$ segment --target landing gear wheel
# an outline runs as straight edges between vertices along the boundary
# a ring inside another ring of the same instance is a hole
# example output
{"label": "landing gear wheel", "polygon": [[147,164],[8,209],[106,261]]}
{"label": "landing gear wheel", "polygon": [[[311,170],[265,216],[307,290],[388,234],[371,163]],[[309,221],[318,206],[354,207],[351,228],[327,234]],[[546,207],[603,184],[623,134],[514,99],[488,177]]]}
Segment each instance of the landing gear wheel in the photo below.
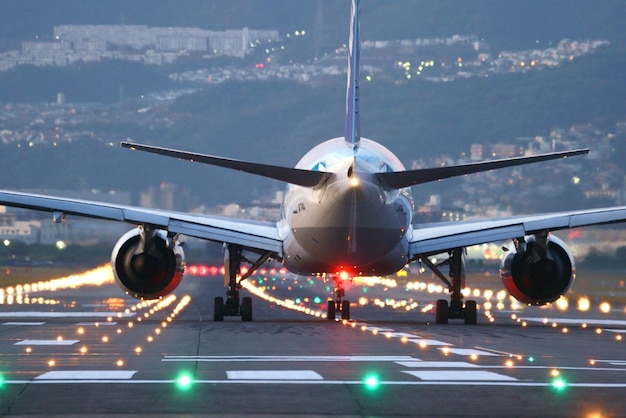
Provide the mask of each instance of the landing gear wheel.
{"label": "landing gear wheel", "polygon": [[477,322],[477,308],[476,301],[470,300],[466,302],[465,307],[465,324],[475,325]]}
{"label": "landing gear wheel", "polygon": [[242,321],[247,322],[252,321],[252,301],[251,297],[244,297],[243,299],[242,297],[242,302],[240,308],[240,312],[242,320]]}
{"label": "landing gear wheel", "polygon": [[220,322],[224,320],[224,301],[222,297],[215,297],[214,299],[213,310],[213,320],[217,322]]}
{"label": "landing gear wheel", "polygon": [[327,302],[327,319],[332,321],[336,320],[335,319],[336,310],[335,301],[330,300],[328,301]]}
{"label": "landing gear wheel", "polygon": [[341,314],[342,320],[350,320],[350,302],[346,300],[343,300],[341,306]]}
{"label": "landing gear wheel", "polygon": [[446,300],[441,299],[436,301],[436,316],[435,323],[438,324],[447,324],[448,322],[448,301]]}

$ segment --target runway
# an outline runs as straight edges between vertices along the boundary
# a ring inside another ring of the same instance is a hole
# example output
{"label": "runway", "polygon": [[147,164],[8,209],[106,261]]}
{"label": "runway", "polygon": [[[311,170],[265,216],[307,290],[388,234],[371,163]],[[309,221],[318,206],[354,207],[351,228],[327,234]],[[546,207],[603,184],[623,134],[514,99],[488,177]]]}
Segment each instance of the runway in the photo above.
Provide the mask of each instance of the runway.
{"label": "runway", "polygon": [[479,304],[479,321],[474,327],[453,320],[447,325],[434,325],[433,302],[443,296],[438,289],[407,280],[356,282],[346,290],[353,303],[351,321],[328,321],[322,317],[329,284],[272,270],[251,280],[255,321],[245,323],[234,317],[219,323],[212,322],[212,297],[223,294],[222,276],[188,275],[172,297],[149,303],[124,297],[105,267],[80,277],[40,285],[0,287],[0,416],[186,416],[229,415],[278,416],[554,416],[607,417],[623,415],[623,398],[626,391],[626,353],[622,337],[626,332],[623,287],[607,279],[591,293],[575,288],[568,307],[546,309],[519,307],[485,285],[470,292]]}

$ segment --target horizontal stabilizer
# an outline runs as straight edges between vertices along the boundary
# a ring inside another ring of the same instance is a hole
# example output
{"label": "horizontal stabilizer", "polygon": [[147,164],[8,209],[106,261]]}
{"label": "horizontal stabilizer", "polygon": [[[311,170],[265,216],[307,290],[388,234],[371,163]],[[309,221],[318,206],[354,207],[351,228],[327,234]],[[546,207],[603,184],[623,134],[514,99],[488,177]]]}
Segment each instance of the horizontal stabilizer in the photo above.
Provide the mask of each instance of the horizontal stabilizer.
{"label": "horizontal stabilizer", "polygon": [[181,159],[245,172],[305,187],[314,187],[326,180],[330,173],[286,167],[269,165],[226,158],[171,149],[122,141],[120,146],[127,148]]}
{"label": "horizontal stabilizer", "polygon": [[411,186],[474,173],[515,166],[580,155],[589,153],[589,148],[569,151],[548,153],[526,157],[520,157],[488,161],[460,165],[394,172],[390,172],[376,173],[375,176],[386,189],[398,189]]}

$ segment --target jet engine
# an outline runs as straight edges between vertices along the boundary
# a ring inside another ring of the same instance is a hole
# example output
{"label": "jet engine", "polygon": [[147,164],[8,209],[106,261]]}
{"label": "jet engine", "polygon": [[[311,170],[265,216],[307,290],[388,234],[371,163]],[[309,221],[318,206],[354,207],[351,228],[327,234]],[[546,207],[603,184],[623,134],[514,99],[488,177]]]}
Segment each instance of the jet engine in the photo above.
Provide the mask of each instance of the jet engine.
{"label": "jet engine", "polygon": [[128,232],[119,239],[112,252],[111,261],[115,278],[119,286],[129,295],[139,299],[156,299],[172,292],[179,284],[183,276],[185,263],[183,249],[173,238],[169,237],[167,231],[151,229],[146,227],[139,227]]}
{"label": "jet engine", "polygon": [[561,239],[547,233],[527,236],[525,239],[515,241],[515,251],[511,251],[505,248],[507,252],[502,259],[500,271],[501,278],[505,287],[511,295],[521,302],[532,305],[542,305],[554,302],[568,290],[574,279],[575,273],[575,267],[573,257],[569,249]]}

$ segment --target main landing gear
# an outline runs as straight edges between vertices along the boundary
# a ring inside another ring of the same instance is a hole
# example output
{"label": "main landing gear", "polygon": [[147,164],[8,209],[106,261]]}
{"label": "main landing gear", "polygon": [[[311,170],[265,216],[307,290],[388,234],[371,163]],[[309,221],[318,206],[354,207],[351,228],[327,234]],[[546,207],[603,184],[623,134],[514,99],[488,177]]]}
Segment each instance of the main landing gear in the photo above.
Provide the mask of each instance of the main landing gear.
{"label": "main landing gear", "polygon": [[213,316],[214,321],[223,321],[225,316],[240,316],[243,321],[252,321],[252,299],[249,297],[243,297],[240,302],[239,291],[242,287],[241,282],[246,279],[257,270],[258,267],[271,257],[272,253],[270,252],[264,254],[255,262],[251,266],[246,273],[237,280],[237,277],[240,272],[241,261],[250,262],[242,255],[243,247],[235,244],[225,244],[224,255],[225,274],[224,278],[226,287],[226,300],[222,297],[214,297]]}
{"label": "main landing gear", "polygon": [[[447,259],[440,263],[434,264],[426,257],[421,257],[421,261],[441,280],[447,285],[451,294],[449,305],[447,300],[438,300],[436,304],[436,318],[435,322],[438,324],[447,324],[449,319],[464,319],[465,324],[477,324],[477,306],[475,301],[469,300],[463,305],[463,296],[461,291],[465,283],[465,267],[464,256],[465,252],[464,248],[457,248],[450,251]],[[438,268],[444,265],[449,265],[449,280]]]}
{"label": "main landing gear", "polygon": [[333,275],[332,278],[334,282],[335,286],[334,291],[335,297],[335,301],[331,300],[327,301],[327,320],[335,320],[336,315],[337,311],[341,313],[341,320],[350,320],[350,302],[347,300],[342,300],[345,295],[345,291],[342,286],[343,278],[338,275]]}

